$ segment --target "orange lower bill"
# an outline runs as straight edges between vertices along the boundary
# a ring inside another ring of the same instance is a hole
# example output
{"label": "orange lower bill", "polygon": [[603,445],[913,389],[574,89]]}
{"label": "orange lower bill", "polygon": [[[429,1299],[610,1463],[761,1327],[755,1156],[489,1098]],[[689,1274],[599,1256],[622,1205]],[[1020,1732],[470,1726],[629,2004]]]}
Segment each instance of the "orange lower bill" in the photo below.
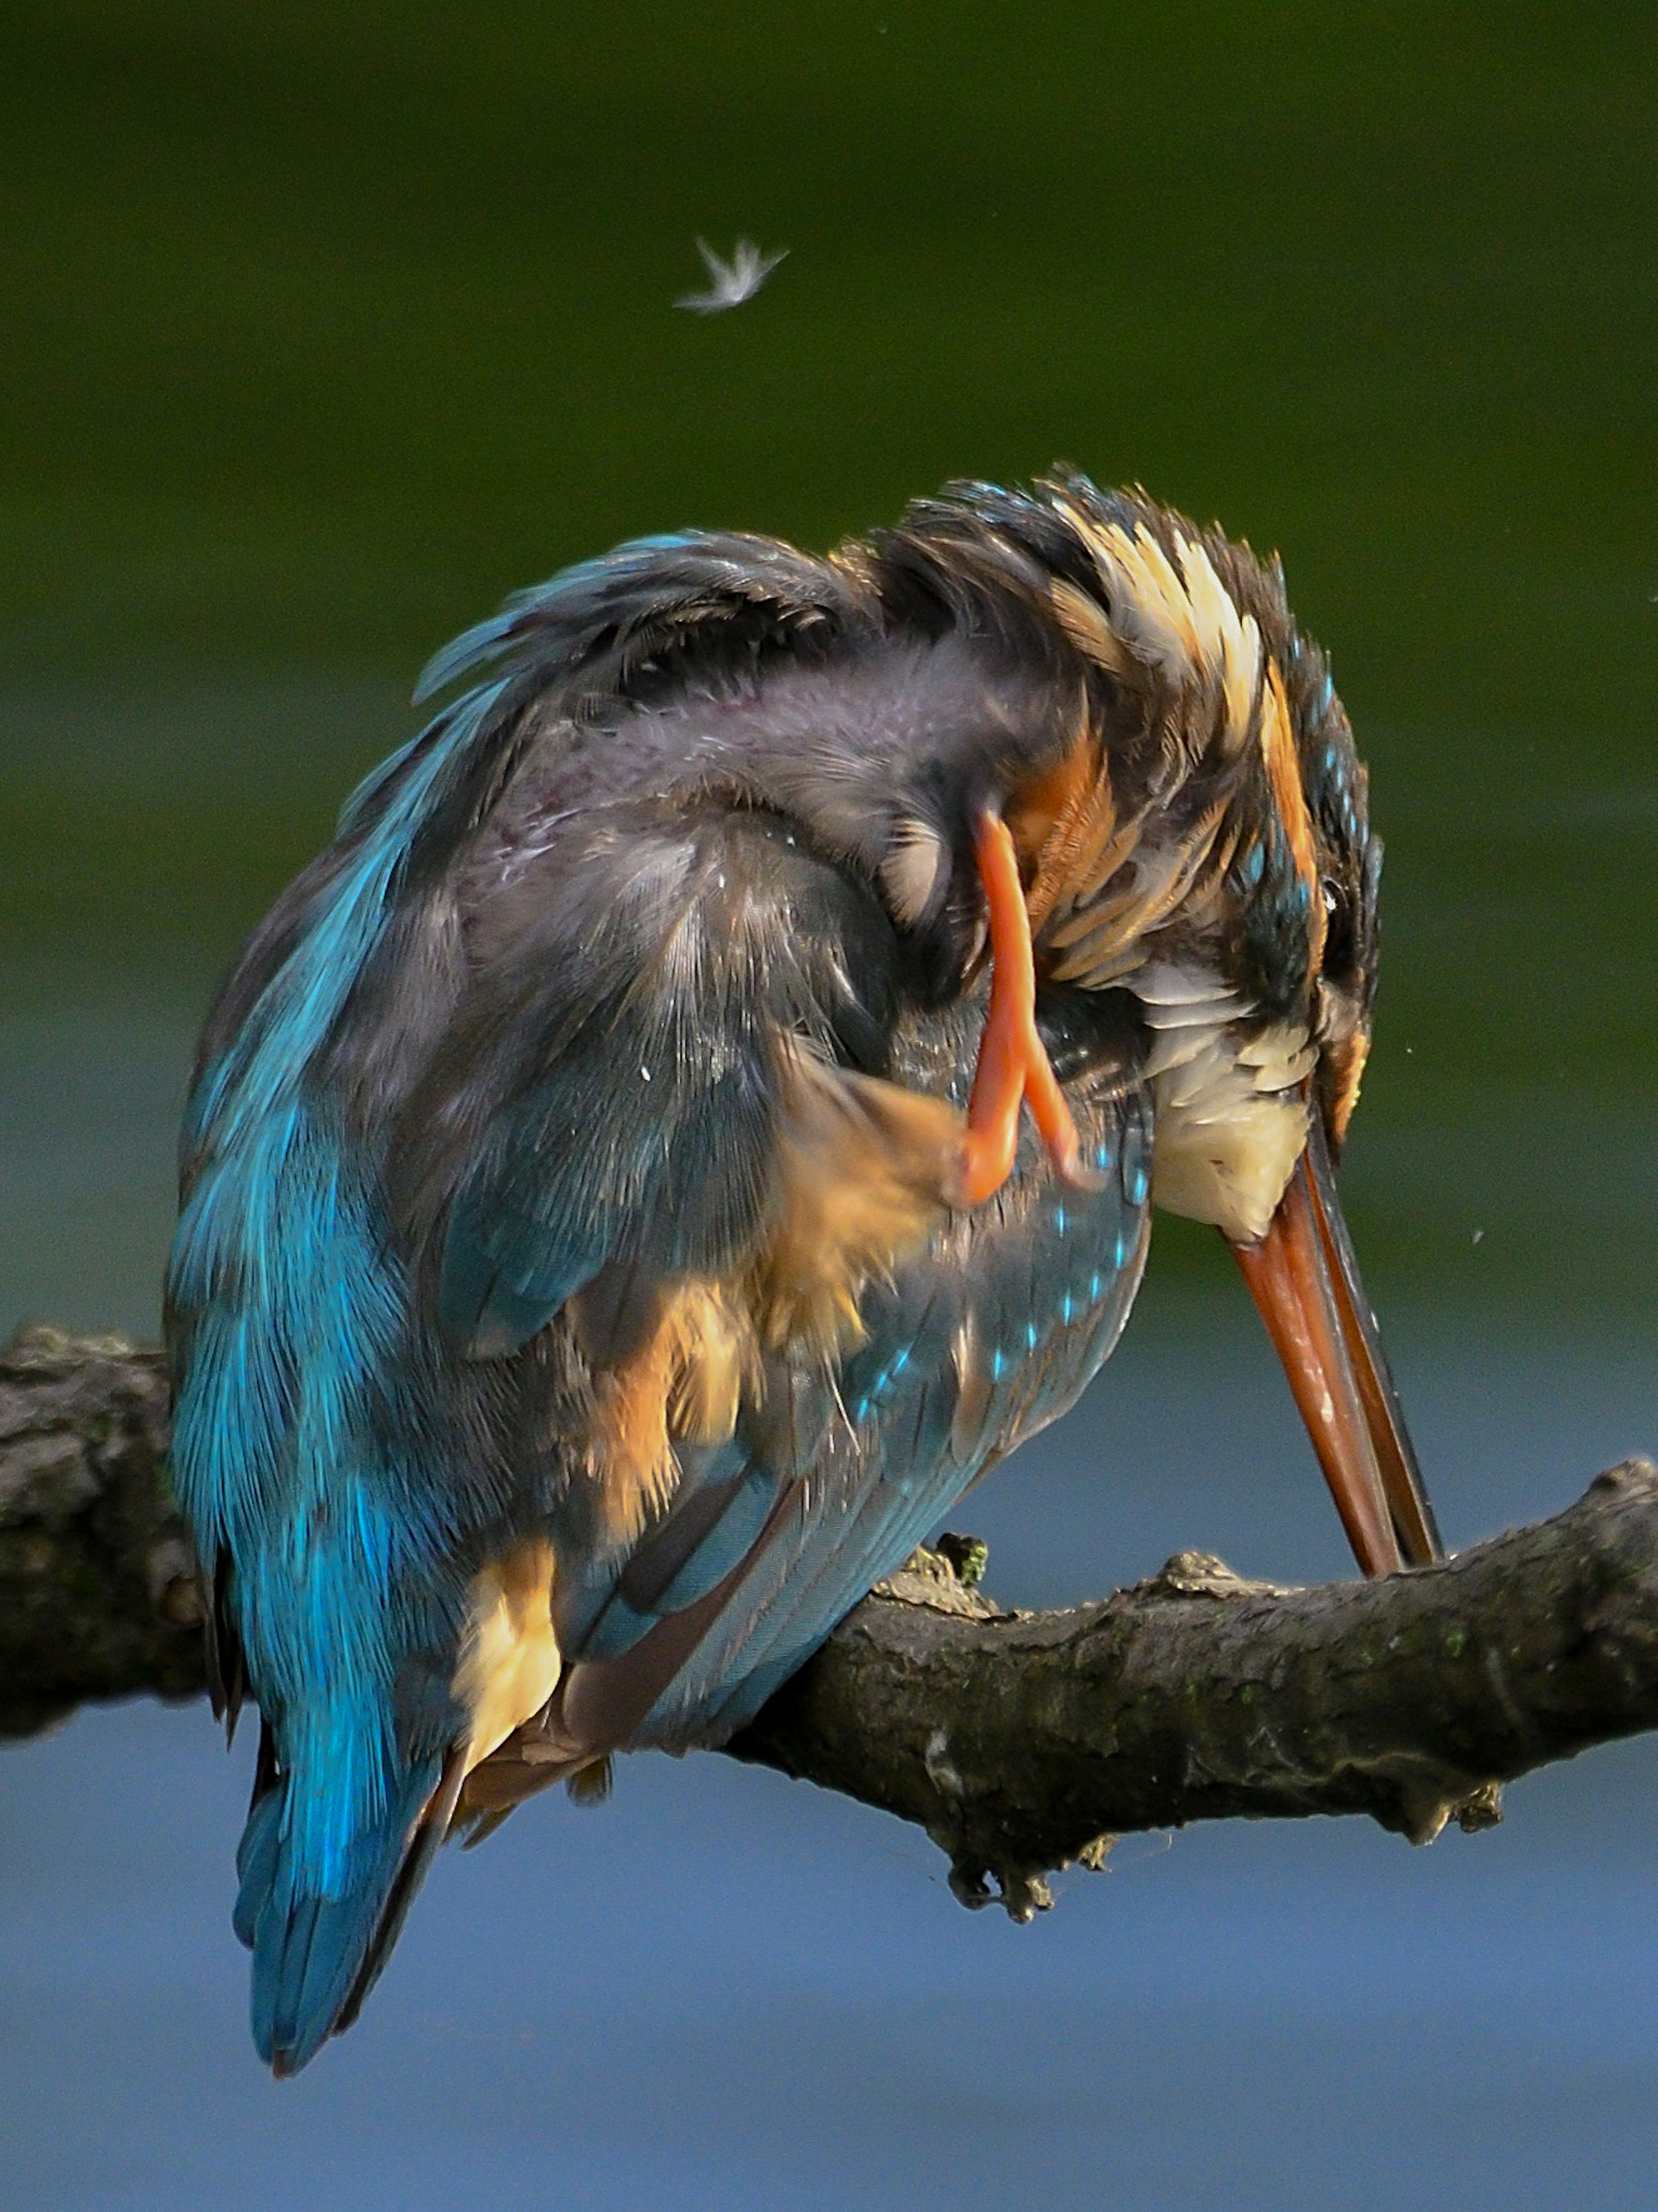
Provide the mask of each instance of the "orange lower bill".
{"label": "orange lower bill", "polygon": [[1232,1248],[1277,1350],[1357,1559],[1365,1575],[1374,1577],[1441,1559],[1442,1549],[1336,1198],[1316,1105],[1313,1106],[1311,1134],[1265,1237]]}

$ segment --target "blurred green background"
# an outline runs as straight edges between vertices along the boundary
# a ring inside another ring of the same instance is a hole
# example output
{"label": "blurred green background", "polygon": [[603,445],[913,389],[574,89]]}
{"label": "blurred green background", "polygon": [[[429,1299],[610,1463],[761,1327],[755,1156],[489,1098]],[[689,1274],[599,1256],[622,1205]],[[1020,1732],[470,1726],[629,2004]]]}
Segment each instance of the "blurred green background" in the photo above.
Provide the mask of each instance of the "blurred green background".
{"label": "blurred green background", "polygon": [[[1381,1287],[1520,1308],[1546,1326],[1600,1313],[1645,1329],[1658,1176],[1648,1103],[1657,1072],[1658,546],[1652,495],[1658,433],[1658,42],[1649,7],[936,4],[480,6],[12,0],[0,21],[0,926],[10,1141],[0,1219],[16,1258],[6,1308],[143,1323],[167,1207],[162,1146],[191,1026],[239,935],[319,841],[353,778],[412,726],[404,700],[428,653],[513,589],[629,533],[695,523],[754,526],[821,545],[957,473],[1019,477],[1062,455],[1282,551],[1301,619],[1326,643],[1367,754],[1388,854],[1382,1028],[1348,1176],[1360,1239]],[[756,301],[706,320],[671,306],[700,280],[694,234],[727,249],[739,231],[792,252]],[[1163,1269],[1210,1268],[1209,1239],[1162,1237]]]}
{"label": "blurred green background", "polygon": [[[407,694],[428,653],[516,588],[635,532],[738,524],[823,545],[957,473],[1021,477],[1063,456],[1282,550],[1297,610],[1333,654],[1388,846],[1379,1040],[1343,1180],[1448,1540],[1556,1508],[1619,1453],[1652,1445],[1658,1037],[1658,27],[1646,5],[975,4],[289,0],[10,0],[0,10],[0,1316],[155,1332],[177,1110],[213,979],[362,770],[415,726]],[[273,2092],[245,2050],[245,1962],[223,1924],[252,1744],[227,1762],[201,1711],[130,1705],[0,1755],[0,2195],[44,2212],[550,2205],[691,2212],[966,2212],[1011,2203],[1151,2212],[1639,2206],[1658,2165],[1658,1976],[1651,1942],[1658,1737],[1521,1784],[1503,1829],[1417,1854],[1352,1822],[1223,1826],[1129,1844],[1030,1930],[957,1911],[921,1835],[727,1760],[626,1761],[608,1812],[531,1808],[474,1860],[447,1854],[361,2027],[291,2088]],[[1340,1538],[1242,1287],[1214,1236],[1166,1223],[1126,1342],[1084,1406],[963,1507],[1008,1603],[1070,1601],[1193,1543],[1285,1580],[1344,1571]],[[792,250],[756,300],[705,320],[671,304],[702,281],[695,235]]]}

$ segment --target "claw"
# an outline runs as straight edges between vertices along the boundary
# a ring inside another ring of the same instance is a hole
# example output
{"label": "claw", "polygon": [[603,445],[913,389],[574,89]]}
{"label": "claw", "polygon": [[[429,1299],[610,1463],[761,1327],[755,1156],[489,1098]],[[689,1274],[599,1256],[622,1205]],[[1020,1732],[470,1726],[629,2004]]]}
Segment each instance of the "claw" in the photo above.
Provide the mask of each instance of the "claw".
{"label": "claw", "polygon": [[1097,1180],[1083,1166],[1075,1125],[1036,1029],[1035,1015],[1035,962],[1029,921],[1012,836],[1000,817],[987,811],[975,832],[975,856],[987,901],[992,969],[990,1003],[977,1060],[963,1152],[959,1203],[975,1206],[995,1194],[1011,1174],[1017,1152],[1021,1102],[1027,1099],[1057,1176],[1070,1188],[1097,1188]]}

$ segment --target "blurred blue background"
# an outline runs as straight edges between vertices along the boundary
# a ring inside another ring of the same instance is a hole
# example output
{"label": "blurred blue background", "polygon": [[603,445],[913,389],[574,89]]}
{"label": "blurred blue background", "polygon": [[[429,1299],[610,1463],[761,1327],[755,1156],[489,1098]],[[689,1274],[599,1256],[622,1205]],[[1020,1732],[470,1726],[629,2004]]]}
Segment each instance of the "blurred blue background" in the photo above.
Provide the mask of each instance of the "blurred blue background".
{"label": "blurred blue background", "polygon": [[[1649,1255],[1658,1219],[1658,44],[1639,5],[825,5],[392,6],[385,0],[12,0],[0,30],[0,1320],[155,1332],[175,1119],[194,1033],[216,974],[363,769],[414,726],[404,701],[428,652],[513,588],[629,533],[702,521],[829,542],[955,473],[1026,476],[1061,455],[1282,550],[1297,612],[1333,653],[1389,848],[1379,1040],[1344,1178],[1356,1233],[1451,1542],[1563,1505],[1600,1465],[1658,1442]],[[1346,2208],[1639,2203],[1658,2152],[1655,1757],[1637,1743],[1516,1786],[1502,1830],[1418,1851],[1349,1822],[1133,1838],[1029,1930],[957,1908],[926,1840],[867,1812],[717,1759],[633,1760],[602,1810],[537,1802],[477,1856],[445,1859],[361,2027],[280,2090],[246,2047],[243,1960],[226,1923],[248,1747],[227,1760],[203,1711],[131,1705],[0,1753],[0,2202],[27,2208],[687,2207]],[[1164,1224],[1129,1338],[1085,1403],[956,1516],[990,1539],[997,1594],[1028,1604],[1095,1595],[1189,1544],[1286,1578],[1345,1571],[1339,1534],[1266,1346],[1216,1240]],[[671,307],[739,231],[793,251],[757,301],[706,322]]]}

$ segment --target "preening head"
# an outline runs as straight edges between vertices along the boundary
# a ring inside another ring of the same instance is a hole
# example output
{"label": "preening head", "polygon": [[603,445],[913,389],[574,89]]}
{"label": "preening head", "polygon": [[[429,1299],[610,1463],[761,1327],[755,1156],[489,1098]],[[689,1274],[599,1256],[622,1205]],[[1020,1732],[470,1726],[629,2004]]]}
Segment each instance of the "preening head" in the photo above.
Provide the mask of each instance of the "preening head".
{"label": "preening head", "polygon": [[[1066,476],[1021,495],[976,486],[913,510],[903,528],[860,557],[922,601],[930,589],[958,627],[985,606],[998,608],[1010,658],[1042,670],[1050,690],[1048,720],[1008,718],[1026,740],[982,744],[955,781],[957,810],[1006,825],[1019,866],[1038,979],[1133,996],[1144,1019],[1155,1122],[1153,1199],[1165,1207],[1217,1224],[1232,1245],[1280,1355],[1360,1563],[1371,1573],[1436,1556],[1438,1540],[1338,1204],[1333,1176],[1370,1048],[1380,849],[1368,830],[1365,777],[1322,657],[1295,629],[1277,567],[1147,502]],[[880,862],[896,910],[918,928],[959,927],[959,867],[918,866],[931,832],[940,856],[961,848],[963,825],[924,817],[898,820]],[[1056,713],[1069,659],[1073,706]],[[994,933],[998,904],[988,870],[981,871]],[[1064,1133],[1043,1130],[1062,1168]],[[1035,1070],[1026,1094],[1042,1120]]]}
{"label": "preening head", "polygon": [[1131,993],[1144,1014],[1157,1126],[1156,1199],[1247,1243],[1263,1235],[1301,1152],[1314,1103],[1333,1157],[1339,1153],[1367,1053],[1375,981],[1378,846],[1369,832],[1364,774],[1321,653],[1295,629],[1278,566],[1134,495],[1105,493],[1069,474],[1016,494],[976,484],[913,507],[900,529],[841,551],[836,561],[929,643],[932,666],[971,664],[977,726],[935,690],[931,723],[887,750],[887,791],[859,793],[865,849],[896,918],[952,980],[970,966],[982,932],[982,902],[972,865],[974,823],[987,809],[1005,818],[1019,855],[1041,981]]}
{"label": "preening head", "polygon": [[1099,831],[1060,824],[1033,888],[1034,916],[1055,979],[1128,988],[1154,1034],[1147,1065],[1157,1111],[1157,1202],[1220,1227],[1236,1243],[1263,1235],[1303,1148],[1309,1109],[1317,1108],[1332,1155],[1339,1154],[1368,1050],[1376,971],[1376,910],[1380,851],[1368,830],[1364,774],[1322,657],[1294,628],[1278,574],[1239,547],[1154,511],[1100,523],[1080,504],[1066,502],[1101,573],[1104,634],[1085,623],[1084,605],[1066,598],[1073,636],[1094,648],[1115,685],[1101,753],[1101,777],[1078,814],[1112,821],[1108,875],[1092,857]]}

